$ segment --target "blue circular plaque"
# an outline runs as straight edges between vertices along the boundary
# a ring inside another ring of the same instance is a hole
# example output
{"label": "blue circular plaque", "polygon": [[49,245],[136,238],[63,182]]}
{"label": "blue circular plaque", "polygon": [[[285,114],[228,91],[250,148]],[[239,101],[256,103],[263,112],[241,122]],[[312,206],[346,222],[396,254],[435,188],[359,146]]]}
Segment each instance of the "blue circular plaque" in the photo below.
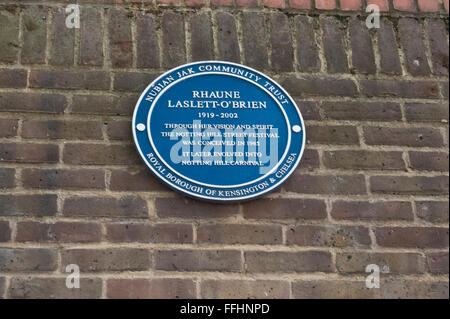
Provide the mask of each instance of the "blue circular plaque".
{"label": "blue circular plaque", "polygon": [[301,158],[305,147],[305,126],[300,111],[293,100],[286,91],[270,78],[263,74],[246,66],[227,62],[213,61],[205,61],[183,65],[169,71],[157,78],[144,90],[135,107],[132,124],[134,140],[141,158],[149,169],[167,185],[187,195],[207,200],[226,201],[246,200],[268,192],[279,186],[293,173]]}

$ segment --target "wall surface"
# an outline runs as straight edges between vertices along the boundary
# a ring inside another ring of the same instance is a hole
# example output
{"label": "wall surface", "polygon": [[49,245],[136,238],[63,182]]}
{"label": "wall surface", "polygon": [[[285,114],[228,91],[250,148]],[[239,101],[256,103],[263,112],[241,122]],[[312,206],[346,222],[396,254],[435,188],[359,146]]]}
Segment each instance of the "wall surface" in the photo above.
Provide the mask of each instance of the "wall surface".
{"label": "wall surface", "polygon": [[[266,0],[18,1],[0,0],[0,298],[250,298],[449,298],[448,168],[449,119],[448,84],[448,0],[331,0]],[[306,120],[308,141],[305,155],[294,175],[278,190],[259,199],[240,204],[220,205],[189,199],[165,187],[143,168],[134,147],[130,127],[131,115],[140,92],[160,73],[186,62],[214,59],[242,63],[272,76],[293,95]],[[65,27],[65,5],[79,2],[82,20],[79,30]],[[376,2],[383,10],[380,29],[367,29],[365,5]],[[380,289],[367,289],[365,267],[374,263],[382,269]],[[82,273],[81,289],[65,288],[68,264],[78,264]]]}

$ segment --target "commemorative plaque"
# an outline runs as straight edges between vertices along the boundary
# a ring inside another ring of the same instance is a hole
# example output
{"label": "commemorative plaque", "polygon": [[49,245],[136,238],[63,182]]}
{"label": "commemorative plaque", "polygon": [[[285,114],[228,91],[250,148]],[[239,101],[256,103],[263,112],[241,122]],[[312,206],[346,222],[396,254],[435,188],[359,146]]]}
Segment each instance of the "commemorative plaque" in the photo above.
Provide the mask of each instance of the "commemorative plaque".
{"label": "commemorative plaque", "polygon": [[300,111],[288,93],[274,81],[262,73],[242,65],[227,62],[213,61],[205,61],[180,66],[165,73],[152,82],[144,91],[137,102],[133,116],[132,127],[135,143],[141,158],[149,169],[160,179],[170,187],[190,196],[207,200],[226,201],[247,200],[268,192],[281,185],[294,171],[302,156],[305,144],[305,126]]}

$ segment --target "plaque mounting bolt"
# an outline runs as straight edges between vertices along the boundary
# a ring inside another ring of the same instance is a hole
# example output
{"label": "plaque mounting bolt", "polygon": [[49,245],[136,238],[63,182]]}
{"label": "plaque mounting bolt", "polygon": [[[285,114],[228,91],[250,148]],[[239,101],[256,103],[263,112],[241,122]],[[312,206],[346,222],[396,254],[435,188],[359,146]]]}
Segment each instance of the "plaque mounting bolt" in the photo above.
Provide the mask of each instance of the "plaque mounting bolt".
{"label": "plaque mounting bolt", "polygon": [[292,126],[292,128],[293,132],[297,133],[301,131],[301,127],[299,125],[296,125]]}
{"label": "plaque mounting bolt", "polygon": [[137,124],[136,128],[138,129],[136,130],[143,132],[141,131],[145,131],[146,127],[144,124],[140,123],[141,124]]}

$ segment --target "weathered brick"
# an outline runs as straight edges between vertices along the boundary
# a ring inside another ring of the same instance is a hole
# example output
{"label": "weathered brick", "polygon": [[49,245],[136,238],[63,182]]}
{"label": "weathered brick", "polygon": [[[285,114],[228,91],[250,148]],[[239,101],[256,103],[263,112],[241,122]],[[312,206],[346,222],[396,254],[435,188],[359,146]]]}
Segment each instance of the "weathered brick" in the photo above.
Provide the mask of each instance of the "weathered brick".
{"label": "weathered brick", "polygon": [[289,228],[287,235],[287,241],[288,245],[309,246],[341,247],[369,247],[371,243],[368,230],[366,227],[358,226],[341,226],[335,225],[325,226],[303,225],[298,226],[293,226]]}
{"label": "weathered brick", "polygon": [[186,6],[193,7],[200,7],[206,5],[206,0],[185,0],[185,2],[184,2]]}
{"label": "weathered brick", "polygon": [[83,140],[88,139],[103,139],[101,123],[92,121],[82,121],[48,120],[27,120],[23,122],[22,131],[22,137],[31,139],[35,138],[40,139],[64,139],[68,140],[73,139],[79,139]]}
{"label": "weathered brick", "polygon": [[232,224],[216,224],[212,225],[204,224],[198,227],[197,234],[197,239],[199,243],[224,244],[252,244],[271,245],[282,244],[282,231],[281,226],[273,225],[254,225]]}
{"label": "weathered brick", "polygon": [[151,262],[150,253],[148,249],[126,248],[111,248],[109,249],[68,249],[63,251],[61,255],[63,267],[70,264],[77,264],[82,272],[121,271],[140,271],[149,270]]}
{"label": "weathered brick", "polygon": [[162,22],[163,42],[162,46],[163,50],[163,67],[169,68],[177,66],[186,62],[185,30],[184,23],[184,15],[181,13],[177,13],[169,11],[165,11],[162,18]]}
{"label": "weathered brick", "polygon": [[131,122],[129,121],[110,121],[108,122],[104,122],[107,127],[107,134],[109,139],[112,140],[123,140],[130,141],[133,139],[132,135],[131,126]]}
{"label": "weathered brick", "polygon": [[219,12],[216,14],[217,28],[217,35],[219,54],[219,59],[227,61],[236,62],[240,63],[240,51],[238,43],[238,37],[237,33],[236,24],[234,18],[231,14],[224,12]]}
{"label": "weathered brick", "polygon": [[366,266],[370,264],[377,264],[382,272],[387,272],[390,274],[402,274],[402,275],[423,273],[425,270],[425,264],[424,259],[419,253],[379,253],[357,252],[346,252],[336,254],[336,267],[338,272],[349,274],[366,274]]}
{"label": "weathered brick", "polygon": [[196,201],[183,197],[177,197],[175,198],[157,198],[155,202],[155,208],[158,216],[162,218],[174,217],[178,217],[190,219],[195,218],[222,218],[238,214],[238,205],[224,205],[218,206],[211,203]]}
{"label": "weathered brick", "polygon": [[[282,13],[274,13],[270,15],[271,37],[271,54],[272,68],[276,71],[284,72],[288,72],[293,70],[293,46],[290,33],[290,29],[288,17]],[[281,2],[284,4],[284,1]]]}
{"label": "weathered brick", "polygon": [[193,230],[192,225],[186,224],[157,224],[127,223],[121,222],[119,223],[114,223],[106,225],[107,233],[106,237],[108,241],[121,243],[126,242],[157,243],[193,243]]}
{"label": "weathered brick", "polygon": [[78,243],[99,242],[102,236],[101,231],[101,227],[99,224],[91,223],[65,222],[48,223],[32,222],[19,222],[17,225],[16,241],[21,242],[47,242]]}
{"label": "weathered brick", "polygon": [[241,272],[241,255],[240,251],[234,250],[157,250],[154,254],[155,269],[159,270],[178,271],[209,271],[232,272]]}
{"label": "weathered brick", "polygon": [[13,188],[15,185],[15,169],[7,168],[0,168],[0,189]]}
{"label": "weathered brick", "polygon": [[408,72],[415,76],[426,75],[430,74],[430,67],[429,67],[425,51],[425,46],[423,42],[422,36],[422,28],[418,21],[414,19],[410,18],[401,18],[398,23],[398,27],[400,38],[400,42],[405,52],[406,61],[406,65]]}
{"label": "weathered brick", "polygon": [[4,7],[0,7],[0,28],[2,31],[0,35],[0,61],[7,63],[15,63],[17,60],[19,48],[19,43],[18,39],[19,33],[19,14],[16,8],[12,7],[7,7],[3,11]]}
{"label": "weathered brick", "polygon": [[91,114],[110,115],[114,115],[121,116],[119,115],[131,116],[134,108],[138,99],[138,96],[132,95],[126,95],[119,97],[111,95],[74,95],[72,104],[72,108],[71,112],[77,114]]}
{"label": "weathered brick", "polygon": [[437,20],[433,19],[428,21],[427,27],[427,31],[428,35],[431,54],[431,60],[433,69],[433,73],[439,75],[449,75],[449,47],[446,34],[446,30],[447,28],[445,22],[442,20]]}
{"label": "weathered brick", "polygon": [[334,169],[346,169],[365,170],[363,169],[372,170],[405,170],[405,164],[402,156],[402,152],[392,152],[370,151],[349,151],[325,151],[323,154],[323,162],[326,167]]}
{"label": "weathered brick", "polygon": [[405,116],[408,121],[415,122],[449,122],[449,103],[447,102],[445,103],[426,103],[406,103],[405,108]]}
{"label": "weathered brick", "polygon": [[410,168],[417,170],[426,170],[433,171],[431,170],[442,171],[449,171],[449,157],[448,153],[440,152],[409,152],[410,164]]}
{"label": "weathered brick", "polygon": [[326,10],[332,10],[336,8],[336,0],[315,0],[315,5],[317,9]]}
{"label": "weathered brick", "polygon": [[379,8],[380,12],[385,12],[389,11],[389,0],[366,0],[366,2],[367,6],[372,5],[377,5]]}
{"label": "weathered brick", "polygon": [[[231,0],[211,0],[210,2],[212,6],[218,6],[216,7],[223,6],[231,6],[233,5],[233,1]],[[239,6],[238,1],[240,0],[236,0],[237,3]],[[245,1],[247,0],[243,0]],[[254,0],[250,0],[252,1]]]}
{"label": "weathered brick", "polygon": [[327,215],[325,202],[321,200],[311,199],[259,199],[243,204],[243,213],[245,218],[250,219],[294,219],[298,220],[307,219],[324,219]]}
{"label": "weathered brick", "polygon": [[400,62],[399,54],[397,46],[397,42],[394,30],[393,23],[387,19],[381,19],[380,23],[380,27],[377,32],[377,36],[380,59],[380,67],[382,72],[389,74],[402,74],[402,70]]}
{"label": "weathered brick", "polygon": [[376,69],[374,52],[368,28],[366,27],[364,22],[357,18],[352,18],[349,22],[349,32],[351,44],[352,56],[352,64],[355,70],[360,73],[372,74],[376,73]]}
{"label": "weathered brick", "polygon": [[449,246],[449,232],[448,228],[430,227],[378,227],[374,230],[378,245],[385,247],[419,248],[445,248]]}
{"label": "weathered brick", "polygon": [[22,144],[12,143],[0,143],[0,162],[27,163],[57,163],[59,159],[58,145],[42,144],[36,144],[26,143]]}
{"label": "weathered brick", "polygon": [[114,145],[92,144],[66,144],[64,150],[63,158],[65,163],[71,164],[94,165],[126,165],[138,163],[138,157],[132,145]]}
{"label": "weathered brick", "polygon": [[303,154],[302,159],[298,167],[298,170],[312,171],[319,168],[320,164],[319,155],[317,150],[308,149],[306,150],[305,150]]}
{"label": "weathered brick", "polygon": [[0,68],[0,88],[25,88],[27,85],[27,71],[23,69],[10,69]]}
{"label": "weathered brick", "polygon": [[448,194],[449,190],[449,186],[448,177],[442,176],[431,177],[423,176],[415,176],[411,177],[401,176],[374,176],[370,178],[371,189],[373,193],[392,194],[396,195],[399,194],[416,194],[425,195]]}
{"label": "weathered brick", "polygon": [[288,179],[282,188],[286,190],[286,191],[307,194],[338,194],[342,195],[365,194],[366,190],[364,176],[359,174],[355,175],[316,175],[298,174],[296,173]]}
{"label": "weathered brick", "polygon": [[[349,70],[348,65],[347,56],[344,45],[344,34],[342,30],[344,29],[342,24],[337,18],[329,16],[320,17],[320,21],[323,33],[323,39],[324,51],[327,63],[327,69],[329,73],[347,73]],[[317,1],[316,4],[317,7]]]}
{"label": "weathered brick", "polygon": [[0,242],[6,242],[11,240],[11,230],[9,224],[9,222],[5,221],[0,221]]}
{"label": "weathered brick", "polygon": [[144,68],[159,68],[160,64],[160,51],[157,34],[157,30],[158,26],[154,16],[148,13],[141,13],[141,12],[137,14],[136,24],[137,32],[136,44],[137,42],[137,66]]}
{"label": "weathered brick", "polygon": [[39,271],[54,271],[57,267],[57,254],[56,250],[50,249],[46,249],[28,248],[24,249],[14,248],[0,248],[0,271],[4,272]]}
{"label": "weathered brick", "polygon": [[211,18],[209,14],[205,13],[197,13],[191,17],[190,21],[191,43],[191,55],[193,61],[197,61],[214,60],[214,50],[213,31],[212,27]]}
{"label": "weathered brick", "polygon": [[66,277],[57,278],[27,277],[13,277],[8,292],[11,298],[18,299],[94,299],[101,298],[102,294],[102,280],[98,278],[97,279],[83,278],[80,279],[80,289],[68,289],[66,285]]}
{"label": "weathered brick", "polygon": [[449,272],[449,253],[447,252],[439,252],[435,253],[431,253],[427,254],[427,263],[429,271],[434,274],[448,274]]}
{"label": "weathered brick", "polygon": [[243,12],[242,16],[243,49],[245,57],[246,65],[261,70],[267,69],[268,65],[267,42],[268,44],[267,36],[265,18],[264,14],[249,12]]}
{"label": "weathered brick", "polygon": [[103,71],[58,71],[36,70],[32,70],[30,73],[29,86],[33,88],[63,89],[78,89],[101,90],[109,90],[110,84],[110,78],[108,73]]}
{"label": "weathered brick", "polygon": [[352,145],[359,144],[359,139],[356,127],[352,126],[334,126],[328,125],[326,126],[309,126],[307,139],[308,143],[313,144],[323,144],[346,145]]}
{"label": "weathered brick", "polygon": [[245,259],[245,268],[247,272],[264,273],[277,272],[290,273],[313,272],[333,272],[334,268],[330,252],[320,251],[288,252],[281,252],[273,251],[269,252],[261,251],[247,251],[244,253]]}
{"label": "weathered brick", "polygon": [[406,11],[413,12],[417,10],[413,0],[393,0],[393,7],[397,10],[402,11]]}
{"label": "weathered brick", "polygon": [[369,145],[388,145],[397,146],[420,147],[439,147],[443,145],[443,138],[439,130],[435,128],[402,128],[380,127],[363,127],[365,142]]}
{"label": "weathered brick", "polygon": [[405,98],[434,99],[439,99],[439,88],[438,83],[422,81],[416,82],[396,80],[360,80],[361,88],[362,92],[369,97],[382,97]]}
{"label": "weathered brick", "polygon": [[190,279],[166,278],[156,278],[154,279],[108,279],[107,284],[107,297],[111,299],[196,299],[196,286],[194,281]]}
{"label": "weathered brick", "polygon": [[300,110],[303,117],[305,121],[312,120],[321,120],[322,118],[321,114],[320,113],[319,103],[310,101],[304,101],[297,99],[296,98],[295,102]]}
{"label": "weathered brick", "polygon": [[5,294],[6,288],[6,278],[2,277],[0,277],[0,299],[3,299]]}
{"label": "weathered brick", "polygon": [[448,223],[449,219],[449,201],[440,202],[442,201],[416,201],[416,213],[418,218],[428,222],[437,223]]}
{"label": "weathered brick", "polygon": [[340,0],[340,9],[346,11],[356,11],[361,9],[361,0]]}
{"label": "weathered brick", "polygon": [[124,72],[114,73],[114,90],[118,90],[132,92],[141,92],[154,80],[159,76],[159,74],[151,73]]}
{"label": "weathered brick", "polygon": [[440,8],[440,1],[438,0],[418,0],[418,4],[420,11],[429,12],[438,12]]}
{"label": "weathered brick", "polygon": [[16,111],[25,112],[52,113],[63,113],[67,105],[67,100],[65,96],[58,94],[39,93],[7,92],[0,92],[0,112]]}
{"label": "weathered brick", "polygon": [[47,8],[36,6],[27,6],[24,11],[22,20],[23,40],[21,55],[21,62],[27,64],[41,64],[45,62],[46,41],[47,33],[46,20],[47,22]]}
{"label": "weathered brick", "polygon": [[412,211],[412,207],[410,202],[394,201],[373,202],[361,201],[347,201],[342,200],[338,201],[333,201],[332,206],[331,215],[334,219],[341,220],[387,221],[396,220],[407,220],[411,221],[414,219]]}
{"label": "weathered brick", "polygon": [[366,102],[349,101],[345,102],[323,102],[321,106],[325,119],[340,120],[377,121],[400,121],[402,118],[401,108],[399,103],[387,102]]}
{"label": "weathered brick", "polygon": [[73,65],[74,61],[75,29],[66,27],[66,15],[65,8],[61,7],[56,7],[51,9],[52,19],[50,35],[50,40],[52,44],[50,47],[49,58],[49,63],[53,65]]}
{"label": "weathered brick", "polygon": [[276,280],[259,280],[255,281],[245,280],[204,280],[201,284],[201,294],[202,298],[213,299],[275,299],[277,298],[288,299],[290,294],[289,284],[290,283]]}
{"label": "weathered brick", "polygon": [[81,10],[80,27],[80,36],[79,59],[78,64],[83,65],[102,66],[104,57],[103,46],[103,39],[104,35],[101,8],[87,7],[86,6]]}
{"label": "weathered brick", "polygon": [[119,8],[108,8],[109,21],[108,28],[109,35],[110,57],[112,66],[117,67],[130,67],[133,61],[132,48],[131,22],[132,12]]}
{"label": "weathered brick", "polygon": [[290,8],[301,9],[311,9],[311,1],[309,0],[289,0],[289,6]]}
{"label": "weathered brick", "polygon": [[63,213],[66,216],[78,216],[101,217],[117,217],[140,218],[148,218],[148,210],[146,202],[142,198],[135,196],[125,196],[119,199],[111,197],[84,197],[79,196],[75,197],[70,197],[64,200]]}
{"label": "weathered brick", "polygon": [[22,179],[23,187],[27,188],[50,189],[105,189],[105,172],[102,170],[95,170],[81,169],[77,170],[69,169],[24,169],[22,172]]}
{"label": "weathered brick", "polygon": [[285,8],[285,1],[283,0],[263,0],[263,5],[267,7],[274,8]]}
{"label": "weathered brick", "polygon": [[[291,95],[300,97],[319,96],[335,96],[354,97],[358,95],[355,83],[351,80],[347,79],[317,78],[311,77],[299,79],[293,76],[280,78],[280,83]],[[436,85],[437,94],[438,93],[438,89]]]}
{"label": "weathered brick", "polygon": [[1,194],[0,197],[0,207],[3,207],[0,211],[0,216],[55,216],[57,209],[57,195],[5,195]]}
{"label": "weathered brick", "polygon": [[[300,71],[305,72],[315,72],[319,71],[321,67],[321,63],[319,57],[317,40],[314,32],[313,23],[313,19],[307,16],[297,15],[294,19],[295,32],[297,45],[296,53]],[[291,5],[292,8],[292,2]]]}
{"label": "weathered brick", "polygon": [[164,191],[168,190],[156,177],[146,170],[113,170],[111,174],[110,189],[114,191]]}
{"label": "weathered brick", "polygon": [[0,119],[0,138],[8,138],[15,137],[17,136],[18,124],[18,120],[14,119]]}

